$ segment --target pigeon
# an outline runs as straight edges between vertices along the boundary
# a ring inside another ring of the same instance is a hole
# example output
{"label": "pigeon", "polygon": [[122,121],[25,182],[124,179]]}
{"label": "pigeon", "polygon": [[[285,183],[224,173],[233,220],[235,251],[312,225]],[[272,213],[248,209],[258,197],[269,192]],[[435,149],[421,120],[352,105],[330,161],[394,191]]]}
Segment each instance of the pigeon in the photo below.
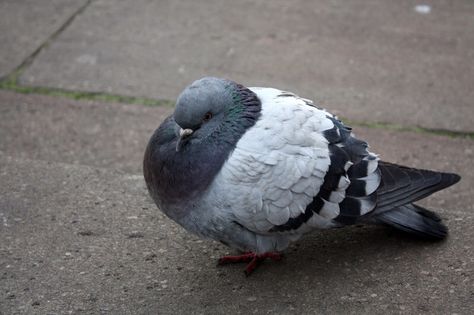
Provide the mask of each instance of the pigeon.
{"label": "pigeon", "polygon": [[187,230],[201,237],[216,240],[242,253],[234,256],[225,256],[219,259],[220,264],[247,262],[245,273],[250,274],[264,259],[281,260],[283,251],[292,243],[313,230],[338,228],[349,225],[372,224],[386,225],[421,238],[439,240],[446,237],[447,229],[437,214],[413,203],[460,181],[460,175],[407,167],[383,161],[376,154],[370,151],[367,142],[357,138],[349,127],[336,117],[312,102],[293,93],[273,88],[252,87],[248,88],[231,80],[212,77],[205,77],[192,83],[179,95],[173,114],[166,118],[151,136],[145,152],[143,164],[144,177],[151,197],[162,212]]}

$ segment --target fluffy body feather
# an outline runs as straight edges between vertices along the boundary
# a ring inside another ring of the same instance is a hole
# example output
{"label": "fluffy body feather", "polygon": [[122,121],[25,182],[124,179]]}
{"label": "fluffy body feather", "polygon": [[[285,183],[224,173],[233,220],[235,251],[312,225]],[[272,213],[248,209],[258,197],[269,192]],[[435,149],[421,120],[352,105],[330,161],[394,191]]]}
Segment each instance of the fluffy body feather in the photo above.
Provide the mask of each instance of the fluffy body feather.
{"label": "fluffy body feather", "polygon": [[[246,98],[255,109],[244,116],[249,125],[235,138],[222,136],[220,141],[219,134],[236,129],[228,121],[229,114],[223,114],[222,123],[202,139],[208,139],[217,133],[216,139],[209,145],[203,140],[196,140],[188,146],[204,147],[183,163],[179,162],[187,152],[170,152],[176,144],[179,126],[171,116],[154,134],[145,154],[144,165],[145,179],[152,196],[162,211],[190,231],[202,236],[212,238],[239,250],[260,253],[284,250],[290,242],[315,229],[335,228],[357,223],[383,223],[420,236],[437,239],[443,238],[446,234],[446,229],[438,217],[431,212],[411,203],[459,181],[458,175],[407,168],[379,161],[378,156],[368,150],[368,144],[354,137],[350,129],[331,114],[314,106],[312,102],[285,91],[271,88],[246,88],[237,86],[238,93],[246,93]],[[201,179],[191,185],[171,172],[182,172],[193,177],[194,168],[201,168]],[[217,156],[210,166],[202,166],[211,156]],[[234,83],[223,83],[223,91],[229,91]],[[205,82],[215,82],[211,79],[198,81],[196,89]],[[192,90],[180,99],[192,98]],[[230,114],[236,111],[223,111]]]}

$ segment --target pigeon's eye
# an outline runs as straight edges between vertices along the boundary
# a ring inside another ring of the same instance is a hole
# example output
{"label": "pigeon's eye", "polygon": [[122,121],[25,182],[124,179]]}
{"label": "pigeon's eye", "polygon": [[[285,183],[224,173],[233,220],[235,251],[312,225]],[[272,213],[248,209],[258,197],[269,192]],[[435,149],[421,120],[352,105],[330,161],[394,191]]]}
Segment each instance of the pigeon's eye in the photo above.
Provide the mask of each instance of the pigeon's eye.
{"label": "pigeon's eye", "polygon": [[211,112],[207,112],[204,116],[203,118],[203,122],[205,122],[209,121],[212,117],[213,116]]}

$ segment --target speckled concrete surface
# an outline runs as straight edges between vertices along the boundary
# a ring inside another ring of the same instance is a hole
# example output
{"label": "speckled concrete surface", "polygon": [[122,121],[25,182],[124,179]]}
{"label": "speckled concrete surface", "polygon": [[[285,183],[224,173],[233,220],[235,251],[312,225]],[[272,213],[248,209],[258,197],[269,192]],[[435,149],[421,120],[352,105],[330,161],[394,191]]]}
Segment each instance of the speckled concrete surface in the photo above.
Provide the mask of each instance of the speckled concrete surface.
{"label": "speckled concrete surface", "polygon": [[82,5],[86,4],[87,0],[59,0],[39,1],[33,0],[11,1],[0,1],[0,78],[6,76],[19,66],[57,31]]}
{"label": "speckled concrete surface", "polygon": [[430,13],[418,13],[415,9],[416,1],[308,1],[214,0],[202,2],[185,0],[169,1],[132,0],[127,1],[101,0],[92,2],[57,39],[43,51],[21,77],[23,83],[32,85],[170,99],[174,99],[184,86],[205,75],[215,75],[230,78],[251,86],[270,86],[290,90],[308,98],[314,98],[351,119],[362,121],[381,121],[432,128],[473,132],[474,66],[474,2],[467,0],[450,1],[440,0],[429,1]]}

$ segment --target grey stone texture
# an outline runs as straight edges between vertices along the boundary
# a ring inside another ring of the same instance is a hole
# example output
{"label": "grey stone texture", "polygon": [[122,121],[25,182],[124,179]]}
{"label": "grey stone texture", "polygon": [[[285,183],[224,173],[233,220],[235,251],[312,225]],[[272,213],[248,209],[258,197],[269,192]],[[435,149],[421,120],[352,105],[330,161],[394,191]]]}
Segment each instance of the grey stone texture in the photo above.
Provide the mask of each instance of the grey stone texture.
{"label": "grey stone texture", "polygon": [[24,60],[37,50],[52,35],[64,24],[71,15],[87,2],[84,0],[50,0],[46,1],[28,0],[17,1],[15,0],[1,0],[0,6],[0,78],[5,77],[22,64]]}
{"label": "grey stone texture", "polygon": [[427,14],[418,13],[413,1],[283,1],[219,1],[150,1],[146,0],[128,1],[101,0],[94,2],[48,47],[38,57],[20,79],[25,84],[169,99],[175,99],[184,86],[205,74],[226,77],[248,85],[272,86],[290,90],[308,98],[313,98],[326,107],[352,120],[389,122],[404,125],[414,125],[434,129],[444,129],[473,132],[474,68],[474,3],[470,1],[430,1],[431,11]]}
{"label": "grey stone texture", "polygon": [[118,169],[134,174],[141,174],[141,162],[147,141],[147,135],[151,135],[152,132],[170,112],[171,108],[155,108],[140,106],[104,103],[100,104],[89,102],[72,102],[45,96],[20,95],[10,92],[0,92],[2,101],[1,112],[0,133],[2,137],[0,144],[0,150],[21,158],[34,159],[72,164],[83,164],[96,167],[106,167],[112,169]]}

